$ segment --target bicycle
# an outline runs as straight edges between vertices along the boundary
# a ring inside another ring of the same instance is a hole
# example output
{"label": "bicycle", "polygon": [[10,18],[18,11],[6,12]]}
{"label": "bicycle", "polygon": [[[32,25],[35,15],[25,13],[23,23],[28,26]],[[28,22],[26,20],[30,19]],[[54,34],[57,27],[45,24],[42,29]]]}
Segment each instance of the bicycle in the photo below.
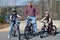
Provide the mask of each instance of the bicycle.
{"label": "bicycle", "polygon": [[[12,28],[12,32],[10,36],[14,37],[18,36],[18,39],[21,40],[20,35],[19,25],[18,27],[16,24],[16,22],[12,22],[14,23]],[[18,21],[17,24],[20,24],[20,21]],[[17,35],[15,34],[18,33]],[[17,18],[17,20],[18,20],[18,19]]]}
{"label": "bicycle", "polygon": [[[43,38],[44,37],[44,33],[47,32],[48,35],[48,30],[46,29],[48,29],[46,24],[47,22],[46,21],[42,21],[43,25],[41,29],[41,32],[40,37]],[[55,35],[56,31],[57,33],[57,28],[54,24],[52,28],[52,29],[49,30],[52,35]]]}
{"label": "bicycle", "polygon": [[26,22],[28,22],[26,28],[25,26],[24,35],[26,40],[30,40],[29,39],[30,34],[32,37],[34,30],[33,32],[33,28],[32,19],[27,18],[28,21]]}

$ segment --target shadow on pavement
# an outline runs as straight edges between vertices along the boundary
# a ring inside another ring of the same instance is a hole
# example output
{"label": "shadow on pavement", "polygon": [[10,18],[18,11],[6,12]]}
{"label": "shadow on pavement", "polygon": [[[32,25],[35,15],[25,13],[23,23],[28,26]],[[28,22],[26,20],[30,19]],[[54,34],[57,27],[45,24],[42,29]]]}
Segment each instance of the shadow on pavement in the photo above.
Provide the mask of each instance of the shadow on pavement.
{"label": "shadow on pavement", "polygon": [[[30,38],[28,39],[36,38],[34,37],[40,36],[41,32],[38,32],[36,35],[28,37]],[[21,34],[21,40],[25,40],[24,34]],[[55,36],[60,33],[60,32],[56,32],[54,36]],[[51,35],[45,35],[43,38],[50,36]],[[14,37],[19,37],[17,35]]]}
{"label": "shadow on pavement", "polygon": [[60,32],[56,32],[55,35],[55,36],[60,33]]}
{"label": "shadow on pavement", "polygon": [[[49,35],[45,35],[43,38],[50,36],[52,34],[47,34]],[[53,36],[55,36],[60,33],[60,32],[56,32]],[[38,32],[38,36],[40,36],[41,32]]]}

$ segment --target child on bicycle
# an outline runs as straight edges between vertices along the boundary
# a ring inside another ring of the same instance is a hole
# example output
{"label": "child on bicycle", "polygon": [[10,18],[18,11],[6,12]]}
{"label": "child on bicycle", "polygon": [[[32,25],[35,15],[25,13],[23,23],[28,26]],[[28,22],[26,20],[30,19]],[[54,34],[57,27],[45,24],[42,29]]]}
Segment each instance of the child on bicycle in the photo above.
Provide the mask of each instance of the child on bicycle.
{"label": "child on bicycle", "polygon": [[49,12],[50,11],[46,10],[45,10],[44,14],[45,12],[45,17],[40,21],[42,21],[46,20],[48,25],[47,25],[46,29],[47,27],[47,32],[50,33],[52,29],[53,25],[52,19],[49,14]]}
{"label": "child on bicycle", "polygon": [[20,35],[19,25],[21,25],[16,22],[19,22],[15,19],[19,18],[23,18],[22,17],[18,15],[15,9],[12,9],[12,15],[10,15],[10,19],[11,21],[10,25],[10,29],[8,37],[9,39],[11,37],[12,29],[15,24],[16,24],[18,29],[19,35]]}

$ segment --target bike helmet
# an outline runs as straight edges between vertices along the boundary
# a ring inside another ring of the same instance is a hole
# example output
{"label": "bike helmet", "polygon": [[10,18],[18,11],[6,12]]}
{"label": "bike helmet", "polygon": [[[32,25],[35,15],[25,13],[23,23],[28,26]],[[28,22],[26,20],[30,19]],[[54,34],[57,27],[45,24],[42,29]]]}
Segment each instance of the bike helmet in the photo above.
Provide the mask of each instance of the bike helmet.
{"label": "bike helmet", "polygon": [[45,8],[44,13],[49,14],[49,10],[47,8],[46,10]]}
{"label": "bike helmet", "polygon": [[16,12],[16,10],[14,9],[12,9],[12,12]]}

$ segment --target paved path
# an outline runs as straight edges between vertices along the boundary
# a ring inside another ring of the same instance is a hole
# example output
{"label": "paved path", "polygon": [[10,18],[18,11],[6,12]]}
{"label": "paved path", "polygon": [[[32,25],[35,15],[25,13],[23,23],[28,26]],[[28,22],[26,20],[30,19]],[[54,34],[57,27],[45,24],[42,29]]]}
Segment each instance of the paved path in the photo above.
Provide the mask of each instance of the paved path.
{"label": "paved path", "polygon": [[[56,24],[57,28],[60,28],[60,20],[56,21],[58,20],[54,20],[53,22],[55,26]],[[24,30],[25,26],[25,21],[22,21],[20,25],[20,29],[21,31]],[[9,31],[10,27],[6,27],[8,28],[0,29],[0,32],[5,32]],[[42,23],[39,21],[37,21],[37,28],[40,29],[41,29]]]}
{"label": "paved path", "polygon": [[[40,36],[33,37],[32,36],[30,40],[60,40],[60,33],[56,34],[55,36],[49,35],[51,36],[46,36],[46,37],[41,39]],[[9,39],[8,38],[8,32],[0,32],[0,40],[18,40],[18,38],[17,37],[13,38],[13,37]],[[21,35],[21,39],[24,40],[25,40],[23,35]],[[57,30],[60,32],[60,29]],[[23,32],[20,33],[23,34]]]}
{"label": "paved path", "polygon": [[[8,27],[9,28],[0,29],[0,40],[18,40],[18,38],[17,37],[8,39],[7,35],[8,37],[8,32],[10,28]],[[32,40],[60,40],[60,33],[59,33],[55,36],[53,36],[51,35],[41,39],[39,36],[37,36],[33,38],[29,39]],[[25,26],[25,22],[26,21],[22,22],[20,26],[21,34],[23,34],[23,33],[22,29],[23,31]],[[60,21],[53,21],[54,23],[57,27],[59,32],[60,32]],[[39,31],[41,29],[42,23],[38,21],[37,20],[37,24]],[[25,40],[24,37],[25,36],[22,36],[22,40]]]}

